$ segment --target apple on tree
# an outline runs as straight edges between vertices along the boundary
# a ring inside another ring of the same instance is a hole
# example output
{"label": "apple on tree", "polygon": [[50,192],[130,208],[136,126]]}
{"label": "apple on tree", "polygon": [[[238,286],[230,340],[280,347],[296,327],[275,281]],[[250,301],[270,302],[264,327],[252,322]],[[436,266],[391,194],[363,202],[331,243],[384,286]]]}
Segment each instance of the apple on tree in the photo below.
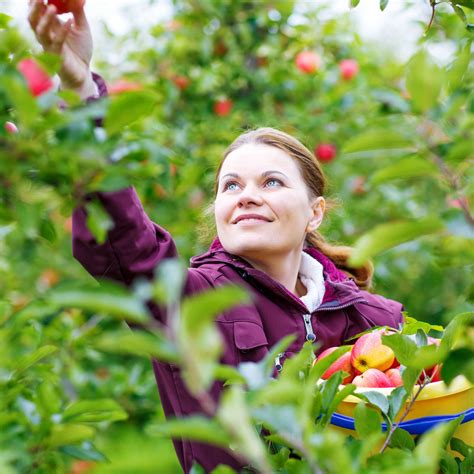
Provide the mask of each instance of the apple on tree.
{"label": "apple on tree", "polygon": [[76,11],[82,9],[85,3],[85,0],[48,0],[48,5],[55,5],[58,14],[62,14]]}
{"label": "apple on tree", "polygon": [[8,121],[4,123],[4,128],[8,134],[15,134],[19,132],[18,128],[17,127],[13,122]]}
{"label": "apple on tree", "polygon": [[339,64],[339,68],[341,76],[345,81],[349,81],[351,80],[358,74],[359,70],[359,66],[357,61],[353,59],[343,59]]}
{"label": "apple on tree", "polygon": [[222,117],[225,116],[229,115],[233,107],[233,101],[230,99],[220,99],[214,103],[213,109],[215,114]]}
{"label": "apple on tree", "polygon": [[333,160],[336,156],[337,151],[335,146],[333,144],[327,143],[322,143],[317,145],[314,151],[315,155],[318,159],[320,161],[325,162],[329,162]]}
{"label": "apple on tree", "polygon": [[49,90],[53,87],[53,81],[44,69],[32,58],[25,58],[18,63],[17,68],[24,78],[32,95],[36,97],[41,95]]}
{"label": "apple on tree", "polygon": [[308,74],[314,73],[318,70],[320,66],[321,60],[319,55],[313,52],[309,51],[305,51],[298,53],[295,59],[295,63],[298,69],[302,72]]}
{"label": "apple on tree", "polygon": [[177,75],[173,77],[172,80],[176,87],[181,90],[185,90],[189,85],[190,81],[189,80],[186,76],[181,75]]}
{"label": "apple on tree", "polygon": [[141,84],[137,82],[133,82],[126,79],[119,79],[108,86],[108,92],[112,95],[116,95],[127,92],[138,91],[143,88]]}

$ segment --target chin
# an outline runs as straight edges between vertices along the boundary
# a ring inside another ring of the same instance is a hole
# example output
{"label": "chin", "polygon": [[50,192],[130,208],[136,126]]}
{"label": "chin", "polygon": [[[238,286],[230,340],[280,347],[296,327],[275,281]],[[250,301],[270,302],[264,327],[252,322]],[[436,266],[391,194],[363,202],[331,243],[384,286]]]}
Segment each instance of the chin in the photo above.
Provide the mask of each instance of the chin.
{"label": "chin", "polygon": [[251,256],[258,252],[267,251],[269,248],[269,240],[261,236],[257,236],[253,237],[249,236],[244,236],[240,239],[222,239],[221,242],[223,246],[229,253],[243,257],[247,256]]}

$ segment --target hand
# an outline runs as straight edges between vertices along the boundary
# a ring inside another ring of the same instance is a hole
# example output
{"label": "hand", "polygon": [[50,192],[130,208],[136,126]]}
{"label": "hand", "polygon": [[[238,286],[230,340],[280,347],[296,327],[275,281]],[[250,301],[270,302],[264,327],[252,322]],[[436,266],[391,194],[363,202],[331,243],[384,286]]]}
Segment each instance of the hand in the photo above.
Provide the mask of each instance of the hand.
{"label": "hand", "polygon": [[89,25],[86,17],[83,8],[73,12],[74,19],[63,21],[57,16],[57,11],[54,5],[44,6],[42,0],[29,0],[29,11],[28,20],[38,41],[46,52],[57,54],[62,57],[62,64],[59,74],[62,88],[73,89],[83,97],[94,94],[95,90],[91,75],[90,69],[93,47],[93,41]]}

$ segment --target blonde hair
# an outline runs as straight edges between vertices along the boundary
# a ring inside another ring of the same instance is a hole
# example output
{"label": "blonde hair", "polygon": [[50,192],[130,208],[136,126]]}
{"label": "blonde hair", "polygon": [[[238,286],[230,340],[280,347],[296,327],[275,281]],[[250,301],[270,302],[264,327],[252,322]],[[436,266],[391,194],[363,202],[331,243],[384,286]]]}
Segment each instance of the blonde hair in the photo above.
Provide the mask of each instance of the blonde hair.
{"label": "blonde hair", "polygon": [[[215,174],[214,191],[214,197],[217,193],[219,175],[223,163],[228,155],[233,151],[246,144],[262,144],[275,147],[283,151],[295,160],[312,197],[324,196],[327,186],[327,182],[321,167],[314,155],[298,140],[285,132],[269,127],[262,127],[257,129],[244,132],[235,139],[226,150]],[[347,246],[333,245],[327,242],[319,232],[315,231],[306,234],[306,245],[317,249],[330,259],[338,268],[352,278],[361,289],[370,289],[374,268],[370,261],[359,267],[349,265],[348,260],[352,252],[352,248]],[[204,212],[208,216],[213,212],[213,204]]]}

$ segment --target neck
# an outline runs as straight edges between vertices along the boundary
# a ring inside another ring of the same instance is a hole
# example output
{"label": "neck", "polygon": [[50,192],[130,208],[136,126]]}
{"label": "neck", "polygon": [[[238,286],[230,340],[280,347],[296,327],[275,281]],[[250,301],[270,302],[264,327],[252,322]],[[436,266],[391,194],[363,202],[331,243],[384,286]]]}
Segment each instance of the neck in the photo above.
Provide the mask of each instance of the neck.
{"label": "neck", "polygon": [[262,271],[281,284],[291,292],[299,297],[306,294],[306,289],[299,279],[298,274],[301,262],[301,256],[302,248],[287,254],[279,256],[272,255],[271,257],[267,259],[259,257],[252,257],[242,256],[246,261],[250,263],[253,267]]}

